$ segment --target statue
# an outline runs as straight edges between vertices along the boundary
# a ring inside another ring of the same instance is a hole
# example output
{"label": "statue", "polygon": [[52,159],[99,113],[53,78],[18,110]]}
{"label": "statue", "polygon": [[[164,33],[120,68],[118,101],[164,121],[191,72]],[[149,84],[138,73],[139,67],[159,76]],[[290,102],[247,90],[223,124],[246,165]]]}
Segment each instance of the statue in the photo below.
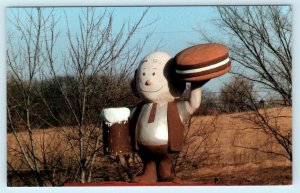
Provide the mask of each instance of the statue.
{"label": "statue", "polygon": [[[228,50],[224,45],[218,44],[202,44],[185,49],[179,53],[173,58],[167,53],[163,52],[154,52],[146,56],[139,65],[135,73],[133,88],[134,92],[143,100],[133,108],[123,121],[119,120],[118,123],[122,125],[128,122],[128,130],[124,136],[127,140],[121,144],[132,144],[131,149],[137,152],[143,162],[144,166],[142,175],[134,177],[133,182],[143,183],[168,182],[180,183],[180,179],[173,174],[171,169],[174,158],[181,150],[183,146],[184,134],[184,122],[199,108],[201,100],[201,87],[209,80],[219,76],[229,71],[230,67],[230,63],[228,55]],[[189,99],[186,101],[179,100],[186,86],[186,82],[191,82],[191,91]],[[109,122],[108,119],[115,119],[108,116],[110,109],[104,109],[102,112],[102,119]],[[117,148],[129,151],[128,148]],[[115,115],[118,117],[123,115]],[[114,112],[121,112],[117,110]]]}

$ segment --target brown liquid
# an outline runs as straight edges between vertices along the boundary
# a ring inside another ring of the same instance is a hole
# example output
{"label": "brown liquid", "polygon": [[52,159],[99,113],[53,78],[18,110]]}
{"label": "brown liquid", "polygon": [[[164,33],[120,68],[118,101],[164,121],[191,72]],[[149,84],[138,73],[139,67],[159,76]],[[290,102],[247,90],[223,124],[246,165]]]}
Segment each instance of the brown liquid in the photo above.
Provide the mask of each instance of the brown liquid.
{"label": "brown liquid", "polygon": [[116,123],[109,127],[104,124],[103,137],[103,145],[104,153],[107,154],[112,155],[123,154],[132,152],[131,144],[131,140],[129,128],[129,124],[127,123]]}

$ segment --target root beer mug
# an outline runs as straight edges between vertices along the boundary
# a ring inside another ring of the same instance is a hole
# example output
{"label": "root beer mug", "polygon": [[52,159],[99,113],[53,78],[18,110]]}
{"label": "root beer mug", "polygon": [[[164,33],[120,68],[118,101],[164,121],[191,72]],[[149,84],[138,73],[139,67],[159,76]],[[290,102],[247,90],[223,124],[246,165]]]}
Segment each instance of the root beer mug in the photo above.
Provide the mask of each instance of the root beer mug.
{"label": "root beer mug", "polygon": [[103,122],[103,146],[104,152],[105,154],[114,155],[120,155],[124,154],[129,153],[132,151],[131,144],[131,139],[129,127],[128,118],[130,114],[130,110],[127,108],[106,108],[108,109],[103,109],[101,113],[101,119]]}

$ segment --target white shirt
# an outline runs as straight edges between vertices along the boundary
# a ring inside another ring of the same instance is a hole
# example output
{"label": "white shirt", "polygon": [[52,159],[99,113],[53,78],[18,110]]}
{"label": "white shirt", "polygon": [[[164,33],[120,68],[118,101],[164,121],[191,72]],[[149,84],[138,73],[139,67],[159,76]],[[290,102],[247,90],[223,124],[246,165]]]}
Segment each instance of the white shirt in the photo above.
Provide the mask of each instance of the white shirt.
{"label": "white shirt", "polygon": [[[136,127],[137,131],[137,137],[138,143],[145,145],[164,145],[168,144],[168,130],[167,113],[168,103],[157,103],[156,111],[155,116],[154,122],[150,123],[148,123],[148,121],[152,107],[153,103],[148,103],[144,105],[143,104],[137,123]],[[177,105],[179,112],[180,118],[182,122],[184,121],[186,113],[185,105],[184,102],[178,102]]]}

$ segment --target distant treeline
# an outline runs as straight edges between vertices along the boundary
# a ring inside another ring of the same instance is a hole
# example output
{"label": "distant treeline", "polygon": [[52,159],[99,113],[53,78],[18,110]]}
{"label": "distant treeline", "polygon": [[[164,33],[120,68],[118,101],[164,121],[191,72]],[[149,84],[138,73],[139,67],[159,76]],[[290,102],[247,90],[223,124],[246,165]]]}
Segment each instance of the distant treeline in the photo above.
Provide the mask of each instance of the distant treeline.
{"label": "distant treeline", "polygon": [[[12,126],[21,130],[26,127],[26,112],[30,110],[30,123],[33,128],[42,128],[77,125],[77,117],[83,117],[83,105],[84,107],[84,112],[88,115],[85,124],[99,124],[100,120],[99,117],[101,109],[108,107],[132,106],[139,102],[139,98],[134,95],[131,88],[132,79],[128,78],[125,82],[119,82],[119,77],[100,75],[92,79],[87,78],[91,87],[88,87],[88,93],[81,90],[87,88],[78,84],[76,77],[72,76],[61,76],[54,79],[39,80],[35,80],[31,87],[30,96],[26,96],[25,92],[20,92],[20,82],[17,84],[9,78],[7,84],[7,95],[12,119],[8,123],[7,128],[10,133]],[[212,92],[204,88],[202,95],[202,104],[195,114],[200,115],[207,115],[224,113],[241,112],[249,110],[246,104],[249,103],[247,97],[243,97],[238,91],[233,92],[226,88],[221,88],[220,92]],[[282,100],[274,98],[260,99],[255,98],[255,104],[260,108],[265,108],[269,107],[282,106]],[[245,91],[253,93],[254,98],[255,91],[252,91],[253,87],[249,85],[241,87]],[[24,90],[28,86],[26,81],[22,81],[21,86]],[[187,88],[183,100],[188,98],[189,92],[189,85]],[[27,97],[30,99],[29,106],[24,103]],[[71,106],[76,108],[69,108]]]}
{"label": "distant treeline", "polygon": [[[118,83],[116,78],[102,75],[93,80],[92,86],[88,88],[89,92],[84,92],[80,89],[88,89],[78,85],[78,82],[74,76],[66,76],[56,77],[55,79],[37,80],[31,85],[30,97],[20,91],[20,83],[16,84],[10,78],[7,83],[7,97],[11,100],[8,100],[12,121],[13,122],[8,121],[8,131],[10,131],[12,126],[21,130],[26,127],[26,114],[27,110],[30,111],[30,123],[33,128],[44,128],[60,126],[67,126],[76,125],[76,118],[81,117],[83,105],[85,113],[89,116],[85,120],[92,124],[99,124],[99,117],[101,109],[107,107],[130,106],[138,102],[139,99],[131,93],[130,80],[126,82]],[[30,99],[29,107],[24,104],[27,97]],[[22,87],[27,88],[26,81],[22,82]],[[70,106],[75,107],[71,109]]]}

